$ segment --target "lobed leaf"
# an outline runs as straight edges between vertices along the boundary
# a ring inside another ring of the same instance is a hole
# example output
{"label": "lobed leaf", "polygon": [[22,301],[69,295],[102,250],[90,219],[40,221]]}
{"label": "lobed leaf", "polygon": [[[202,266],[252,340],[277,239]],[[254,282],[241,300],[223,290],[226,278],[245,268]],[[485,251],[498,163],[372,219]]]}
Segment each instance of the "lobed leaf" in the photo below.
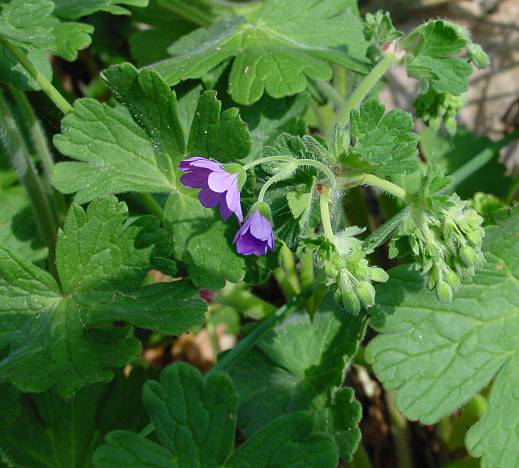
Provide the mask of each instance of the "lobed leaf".
{"label": "lobed leaf", "polygon": [[250,351],[229,369],[240,397],[239,424],[249,436],[280,416],[299,410],[313,411],[317,429],[331,434],[339,447],[341,457],[350,461],[360,439],[358,424],[361,416],[361,405],[355,400],[351,389],[342,387],[344,373],[356,352],[365,328],[364,319],[342,313],[333,302],[333,298],[328,297],[315,314],[312,322],[307,313],[295,313],[273,329]]}
{"label": "lobed leaf", "polygon": [[172,45],[168,51],[174,57],[157,63],[154,67],[170,85],[191,78],[199,78],[224,61],[234,58],[230,74],[229,91],[235,102],[248,105],[258,101],[265,92],[273,98],[280,98],[303,91],[306,87],[308,79],[328,80],[333,72],[330,64],[336,63],[359,72],[365,71],[365,58],[366,44],[362,32],[363,27],[354,0],[332,0],[318,1],[294,0],[289,3],[279,0],[267,0],[252,22],[242,17],[226,17],[206,29],[199,29],[183,37]]}
{"label": "lobed leaf", "polygon": [[146,231],[157,228],[127,222],[127,207],[113,198],[92,202],[86,211],[76,205],[71,208],[58,239],[56,263],[62,287],[60,288],[51,276],[4,246],[0,246],[0,291],[5,299],[0,307],[0,349],[7,351],[0,364],[0,380],[8,380],[24,391],[43,391],[54,386],[60,394],[70,396],[83,385],[112,378],[112,368],[125,365],[139,352],[140,342],[130,334],[131,328],[111,325],[114,321],[121,321],[145,328],[160,329],[166,333],[177,334],[204,321],[205,304],[196,298],[196,290],[184,281],[146,286],[141,286],[148,270],[155,246]]}
{"label": "lobed leaf", "polygon": [[277,466],[332,467],[336,465],[337,457],[333,443],[326,434],[316,433],[311,415],[307,413],[294,413],[278,419],[251,437],[230,456],[234,438],[238,400],[230,378],[224,373],[212,373],[202,378],[198,370],[184,363],[175,363],[162,372],[160,383],[151,381],[145,385],[143,400],[155,428],[158,443],[128,431],[114,431],[105,438],[107,443],[99,448],[94,455],[94,463],[100,468],[127,466],[186,467],[202,466],[207,467],[270,467]]}
{"label": "lobed leaf", "polygon": [[415,172],[418,168],[417,147],[418,135],[413,132],[414,124],[412,116],[408,113],[399,109],[394,109],[384,115],[384,105],[375,98],[370,98],[361,105],[360,110],[353,110],[351,114],[351,135],[355,139],[355,143],[346,157],[346,164],[358,167],[368,171],[387,176]]}
{"label": "lobed leaf", "polygon": [[374,323],[381,333],[368,345],[366,357],[387,389],[396,391],[396,404],[407,418],[429,424],[434,423],[466,402],[495,378],[491,390],[488,410],[480,421],[468,431],[466,442],[471,455],[482,457],[482,466],[512,466],[519,457],[519,452],[511,434],[515,434],[519,425],[515,389],[519,378],[517,360],[517,342],[519,302],[519,210],[515,211],[498,226],[488,229],[483,248],[487,264],[470,281],[466,281],[449,305],[439,304],[423,286],[420,276],[408,267],[395,267],[387,284],[382,285],[377,293],[379,310]]}

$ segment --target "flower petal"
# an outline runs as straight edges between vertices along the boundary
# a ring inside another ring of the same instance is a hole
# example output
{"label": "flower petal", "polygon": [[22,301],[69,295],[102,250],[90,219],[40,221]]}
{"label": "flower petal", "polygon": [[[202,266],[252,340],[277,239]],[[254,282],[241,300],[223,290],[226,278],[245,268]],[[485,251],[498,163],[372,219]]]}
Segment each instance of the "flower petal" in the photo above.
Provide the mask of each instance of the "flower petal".
{"label": "flower petal", "polygon": [[215,172],[211,173],[208,179],[208,185],[213,191],[222,193],[229,190],[232,188],[237,186],[237,174],[232,174],[224,171],[222,172]]}
{"label": "flower petal", "polygon": [[243,222],[243,217],[240,199],[240,192],[238,191],[237,186],[229,189],[226,194],[225,201],[223,201],[221,206],[226,205],[227,210],[235,214],[239,222]]}
{"label": "flower petal", "polygon": [[266,218],[257,210],[253,215],[253,217],[250,230],[252,235],[258,239],[265,241],[269,240],[272,236],[272,225],[270,221]]}
{"label": "flower petal", "polygon": [[253,236],[252,236],[250,232],[246,232],[237,238],[236,243],[237,252],[243,255],[256,255],[258,256],[265,255],[266,251],[265,247],[264,242],[260,241]]}
{"label": "flower petal", "polygon": [[214,192],[207,188],[200,190],[198,196],[199,200],[202,205],[206,208],[213,208],[217,206],[223,198],[223,194]]}
{"label": "flower petal", "polygon": [[191,165],[195,167],[200,168],[208,169],[213,172],[226,172],[219,163],[216,162],[202,157],[194,157],[196,158],[191,158],[192,162],[191,161]]}
{"label": "flower petal", "polygon": [[184,186],[192,188],[208,188],[208,178],[212,171],[205,169],[199,168],[195,168],[190,171],[184,174],[180,177],[180,181]]}

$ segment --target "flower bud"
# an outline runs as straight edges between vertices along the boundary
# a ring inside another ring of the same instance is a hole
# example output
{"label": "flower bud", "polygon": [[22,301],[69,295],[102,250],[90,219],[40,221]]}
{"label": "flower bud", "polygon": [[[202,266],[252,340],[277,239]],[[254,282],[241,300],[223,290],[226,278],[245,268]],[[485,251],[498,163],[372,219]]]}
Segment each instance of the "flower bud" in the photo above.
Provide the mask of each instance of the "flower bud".
{"label": "flower bud", "polygon": [[380,268],[376,267],[370,267],[368,270],[368,277],[371,281],[380,282],[386,282],[389,278],[389,277],[386,271]]}
{"label": "flower bud", "polygon": [[465,236],[470,245],[474,247],[478,247],[478,249],[481,245],[482,240],[480,235],[475,232],[471,230],[468,230],[470,231],[466,232]]}
{"label": "flower bud", "polygon": [[438,299],[443,303],[447,304],[451,302],[453,297],[453,292],[450,286],[444,281],[440,281],[438,284],[436,291]]}
{"label": "flower bud", "polygon": [[446,281],[453,291],[457,291],[460,288],[461,284],[459,279],[455,272],[454,273],[451,269],[447,269],[444,273],[445,281]]}
{"label": "flower bud", "polygon": [[361,309],[361,305],[358,297],[356,293],[352,290],[346,290],[338,289],[335,294],[335,298],[336,302],[348,312],[354,315],[358,315]]}
{"label": "flower bud", "polygon": [[478,259],[476,254],[472,248],[467,245],[461,247],[459,251],[459,255],[464,264],[468,267],[474,266],[478,263]]}
{"label": "flower bud", "polygon": [[375,290],[371,283],[367,281],[361,281],[355,289],[355,291],[360,301],[365,308],[368,308],[374,305],[375,297]]}

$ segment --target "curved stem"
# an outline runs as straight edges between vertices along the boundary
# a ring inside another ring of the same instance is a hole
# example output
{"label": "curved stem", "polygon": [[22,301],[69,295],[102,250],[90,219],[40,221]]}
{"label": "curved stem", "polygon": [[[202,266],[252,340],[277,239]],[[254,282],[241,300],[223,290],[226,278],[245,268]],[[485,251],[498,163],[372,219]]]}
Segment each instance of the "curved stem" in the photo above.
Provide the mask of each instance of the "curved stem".
{"label": "curved stem", "polygon": [[0,42],[18,61],[33,79],[39,84],[41,88],[60,110],[65,114],[73,110],[71,105],[59,92],[45,76],[36,67],[28,58],[22,50],[5,40],[0,40]]}
{"label": "curved stem", "polygon": [[140,203],[145,207],[153,214],[157,216],[160,220],[164,220],[164,210],[155,199],[153,196],[148,193],[138,193],[137,197]]}
{"label": "curved stem", "polygon": [[331,223],[331,218],[329,210],[330,197],[329,196],[329,187],[323,186],[321,190],[320,197],[320,208],[321,220],[324,234],[327,240],[333,243],[334,241],[334,236],[333,229]]}
{"label": "curved stem", "polygon": [[271,157],[266,157],[255,160],[248,163],[244,165],[242,169],[246,171],[250,169],[255,166],[270,162],[281,161],[289,161],[296,160],[296,159],[290,156],[269,156]]}
{"label": "curved stem", "polygon": [[285,179],[290,175],[287,171],[282,171],[272,177],[272,178],[268,179],[262,187],[258,196],[258,202],[263,202],[266,192],[270,186]]}
{"label": "curved stem", "polygon": [[401,60],[392,52],[388,51],[372,70],[368,73],[356,89],[350,96],[344,105],[339,115],[338,120],[341,124],[345,125],[349,124],[350,116],[351,111],[358,106],[370,91],[390,68]]}
{"label": "curved stem", "polygon": [[299,165],[297,166],[311,166],[319,170],[325,174],[329,180],[330,186],[333,189],[336,185],[336,178],[332,171],[324,164],[316,160],[310,159],[298,159],[294,161]]}
{"label": "curved stem", "polygon": [[345,188],[351,187],[359,185],[368,185],[375,188],[380,189],[400,199],[405,200],[406,193],[404,189],[396,184],[371,174],[361,174],[356,176],[352,177],[346,179]]}

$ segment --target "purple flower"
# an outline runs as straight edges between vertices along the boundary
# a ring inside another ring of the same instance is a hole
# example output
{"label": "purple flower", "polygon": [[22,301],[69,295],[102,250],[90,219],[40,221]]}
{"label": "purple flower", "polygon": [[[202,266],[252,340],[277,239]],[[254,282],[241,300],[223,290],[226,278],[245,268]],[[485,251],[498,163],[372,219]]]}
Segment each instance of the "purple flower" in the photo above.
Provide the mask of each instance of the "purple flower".
{"label": "purple flower", "polygon": [[254,206],[243,224],[238,231],[233,241],[236,246],[237,252],[243,255],[254,255],[259,256],[266,255],[269,250],[273,250],[274,246],[274,237],[272,228],[272,224],[269,218],[261,211],[264,211]]}
{"label": "purple flower", "polygon": [[190,188],[201,188],[198,197],[202,205],[207,208],[213,208],[220,204],[220,214],[225,221],[234,213],[241,224],[243,217],[240,201],[240,193],[238,187],[238,173],[232,173],[228,172],[218,163],[202,157],[194,157],[189,159],[181,161],[179,165],[179,169],[186,173],[181,176],[180,180],[183,185]]}

